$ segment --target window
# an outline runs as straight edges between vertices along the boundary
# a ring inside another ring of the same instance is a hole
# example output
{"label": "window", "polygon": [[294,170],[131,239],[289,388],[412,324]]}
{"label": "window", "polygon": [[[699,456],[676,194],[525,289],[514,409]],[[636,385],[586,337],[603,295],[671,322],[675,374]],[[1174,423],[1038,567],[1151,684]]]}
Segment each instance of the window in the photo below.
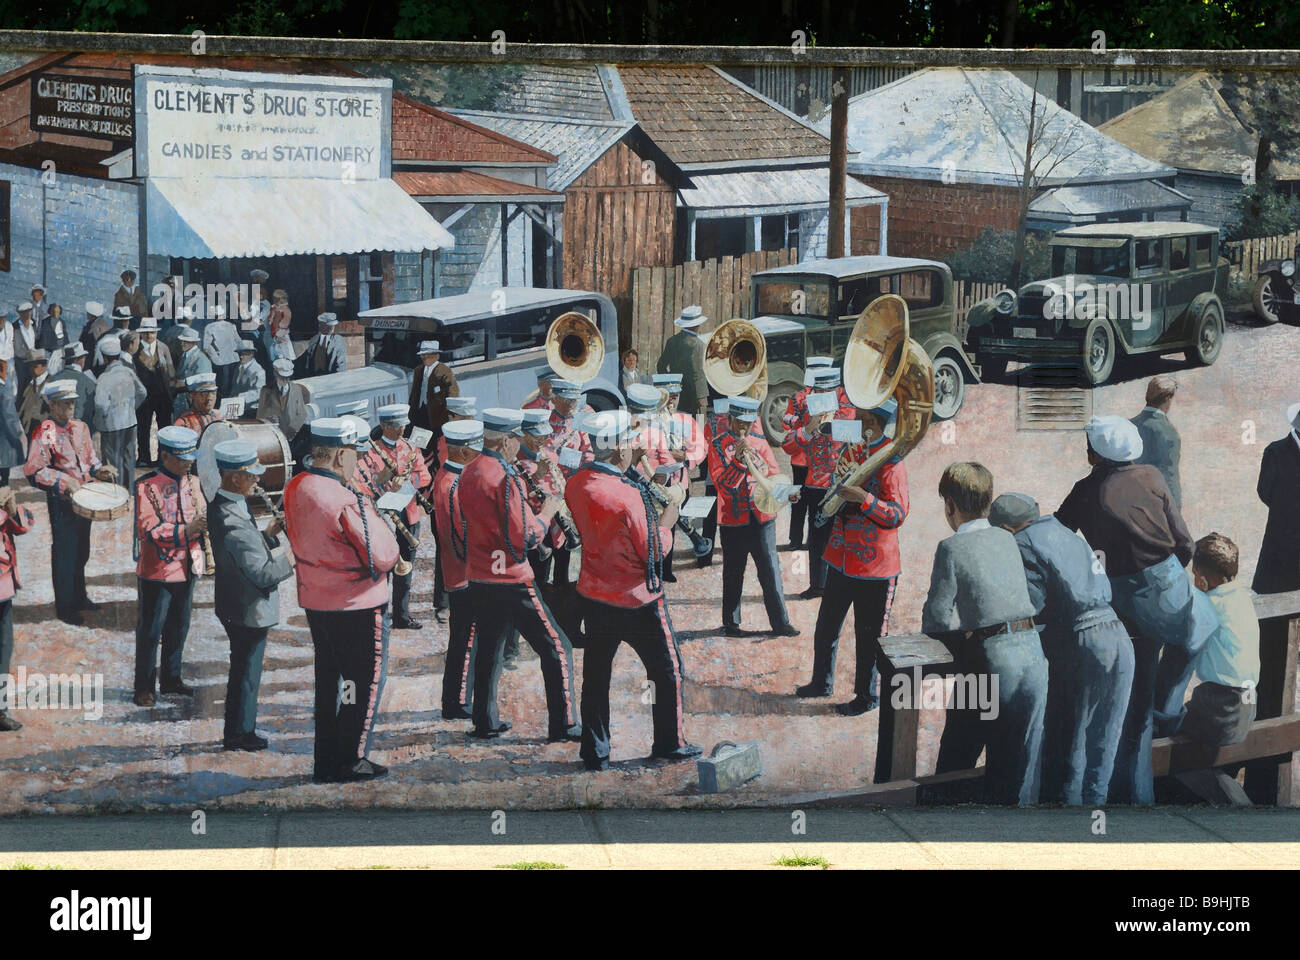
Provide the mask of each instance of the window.
{"label": "window", "polygon": [[9,272],[11,267],[10,194],[11,184],[6,181],[0,181],[0,271]]}
{"label": "window", "polygon": [[798,247],[798,232],[799,218],[797,213],[787,215],[771,215],[762,217],[761,224],[761,250],[768,251]]}
{"label": "window", "polygon": [[1060,277],[1069,274],[1085,274],[1123,278],[1129,277],[1128,245],[1113,247],[1073,247],[1061,245],[1053,245],[1052,275]]}
{"label": "window", "polygon": [[534,310],[511,314],[503,314],[496,318],[496,356],[545,346],[547,333],[552,319],[551,312],[544,310]]}
{"label": "window", "polygon": [[1155,239],[1151,240],[1134,240],[1134,262],[1137,274],[1149,274],[1159,272],[1163,267],[1163,240]]}
{"label": "window", "polygon": [[1208,234],[1195,237],[1194,254],[1194,265],[1199,268],[1207,267],[1211,265],[1212,261],[1212,236]]}
{"label": "window", "polygon": [[842,282],[839,286],[839,298],[836,315],[843,320],[852,320],[857,318],[865,307],[879,296],[889,293],[894,289],[893,278],[886,276],[877,276]]}
{"label": "window", "polygon": [[943,282],[935,270],[919,270],[902,274],[899,278],[898,292],[908,304],[909,309],[918,309],[936,306],[942,303],[943,295]]}
{"label": "window", "polygon": [[1189,238],[1183,237],[1170,239],[1170,253],[1169,270],[1174,271],[1185,270],[1189,264]]}
{"label": "window", "polygon": [[823,319],[828,317],[830,306],[830,283],[824,280],[790,281],[774,279],[757,281],[755,295],[756,315],[806,316]]}
{"label": "window", "polygon": [[454,364],[468,360],[481,361],[485,355],[486,336],[482,326],[470,328],[467,324],[451,327],[437,327],[432,330],[416,330],[394,331],[367,329],[366,334],[369,345],[370,362],[385,362],[409,369],[414,369],[422,363],[416,352],[419,342],[428,339],[436,339],[440,342],[442,363]]}

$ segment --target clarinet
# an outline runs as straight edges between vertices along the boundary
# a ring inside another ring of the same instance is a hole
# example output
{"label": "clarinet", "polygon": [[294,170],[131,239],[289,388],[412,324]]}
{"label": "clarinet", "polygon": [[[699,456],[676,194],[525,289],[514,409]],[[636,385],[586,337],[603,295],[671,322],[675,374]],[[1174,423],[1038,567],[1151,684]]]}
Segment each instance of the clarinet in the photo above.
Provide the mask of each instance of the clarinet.
{"label": "clarinet", "polygon": [[[419,541],[402,519],[399,511],[391,510],[379,510],[376,502],[376,512],[386,517],[393,522],[396,532],[402,536],[413,550],[418,549]],[[370,483],[368,479],[363,478],[368,489],[361,492],[375,502],[380,494]]]}
{"label": "clarinet", "polygon": [[[697,557],[704,557],[713,550],[713,541],[695,530],[687,520],[679,515],[676,520],[674,526],[685,534],[691,542],[693,554]],[[670,502],[666,494],[634,468],[627,470],[625,475],[643,488],[649,495],[660,512],[667,508]]]}
{"label": "clarinet", "polygon": [[285,519],[283,513],[279,510],[261,485],[255,483],[252,489],[252,493],[257,496],[273,519],[278,522],[283,528],[285,525]]}
{"label": "clarinet", "polygon": [[[414,465],[413,459],[405,472],[399,474],[397,466],[393,460],[382,450],[382,439],[371,446],[376,451],[387,467],[395,476],[404,481],[409,477]],[[415,489],[415,499],[419,506],[431,517],[434,513],[434,506],[419,490]]]}
{"label": "clarinet", "polygon": [[[205,530],[201,535],[201,543],[204,554],[205,564],[205,575],[210,576],[215,575],[215,559],[209,533]],[[191,498],[196,500],[202,507],[200,514],[206,522],[207,516],[207,504],[200,487],[197,498],[195,498],[194,487],[198,482],[195,477],[194,483],[189,485]]]}
{"label": "clarinet", "polygon": [[[581,539],[566,505],[562,502],[554,517],[555,521],[565,536],[570,548],[578,548],[581,544]],[[515,465],[519,474],[523,476],[531,494],[544,502],[548,495],[540,486],[533,475],[523,468],[521,460],[516,460]],[[540,456],[538,460],[539,466],[541,462]]]}

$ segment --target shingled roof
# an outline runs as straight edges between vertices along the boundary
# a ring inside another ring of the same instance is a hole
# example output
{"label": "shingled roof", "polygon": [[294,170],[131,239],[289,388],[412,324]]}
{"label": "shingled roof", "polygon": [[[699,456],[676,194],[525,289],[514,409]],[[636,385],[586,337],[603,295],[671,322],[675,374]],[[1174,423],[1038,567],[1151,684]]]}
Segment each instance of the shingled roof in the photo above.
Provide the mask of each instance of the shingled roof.
{"label": "shingled roof", "polygon": [[829,140],[810,126],[717,69],[707,66],[668,64],[620,65],[617,69],[631,113],[643,130],[676,162],[684,168],[788,158],[820,159],[829,157]]}
{"label": "shingled roof", "polygon": [[572,120],[557,118],[458,110],[455,114],[514,140],[518,140],[555,155],[557,164],[547,172],[547,187],[562,192],[594,162],[636,126],[633,122]]}
{"label": "shingled roof", "polygon": [[395,93],[393,97],[392,156],[394,161],[431,161],[444,164],[504,163],[530,165],[548,165],[556,163],[555,155],[423,103],[411,97]]}

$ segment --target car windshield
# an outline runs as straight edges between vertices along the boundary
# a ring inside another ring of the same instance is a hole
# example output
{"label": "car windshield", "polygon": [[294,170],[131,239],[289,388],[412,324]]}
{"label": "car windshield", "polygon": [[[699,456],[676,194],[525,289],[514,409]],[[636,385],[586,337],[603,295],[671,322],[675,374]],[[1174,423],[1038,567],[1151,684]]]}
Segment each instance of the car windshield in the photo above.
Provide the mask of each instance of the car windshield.
{"label": "car windshield", "polygon": [[1130,278],[1129,255],[1129,246],[1126,242],[1123,246],[1113,247],[1072,246],[1054,245],[1052,253],[1052,275],[1082,274]]}
{"label": "car windshield", "polygon": [[781,315],[795,317],[809,316],[826,319],[830,312],[830,282],[826,280],[801,280],[773,279],[767,280],[755,278],[755,315]]}

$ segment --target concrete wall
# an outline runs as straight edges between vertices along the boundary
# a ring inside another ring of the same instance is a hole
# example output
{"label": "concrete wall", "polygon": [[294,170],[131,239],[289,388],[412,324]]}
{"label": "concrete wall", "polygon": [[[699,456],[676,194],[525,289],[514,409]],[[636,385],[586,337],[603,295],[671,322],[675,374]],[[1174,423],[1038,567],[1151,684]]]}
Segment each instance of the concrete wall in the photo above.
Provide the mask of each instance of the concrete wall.
{"label": "concrete wall", "polygon": [[0,308],[13,311],[17,303],[28,298],[32,284],[41,281],[47,288],[47,300],[64,305],[64,318],[72,335],[80,331],[85,318],[84,302],[95,299],[110,308],[121,270],[130,267],[139,271],[138,188],[132,184],[92,179],[57,173],[52,183],[42,184],[40,170],[0,163],[0,179],[10,183],[10,271],[0,273]]}

